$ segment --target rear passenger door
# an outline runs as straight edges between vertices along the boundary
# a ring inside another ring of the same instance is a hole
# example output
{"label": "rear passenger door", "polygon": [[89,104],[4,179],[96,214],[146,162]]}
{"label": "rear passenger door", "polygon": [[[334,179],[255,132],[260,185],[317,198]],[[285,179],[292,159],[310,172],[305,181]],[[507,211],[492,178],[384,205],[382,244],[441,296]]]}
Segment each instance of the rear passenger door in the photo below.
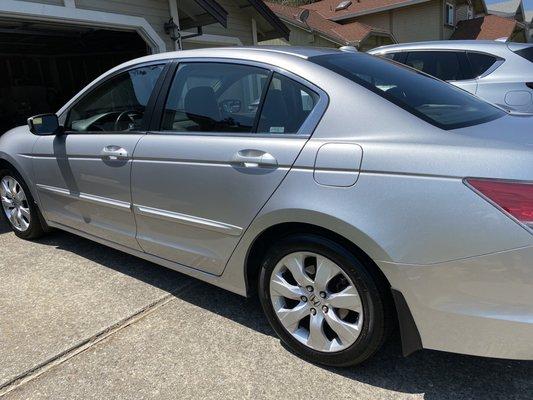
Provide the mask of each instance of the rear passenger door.
{"label": "rear passenger door", "polygon": [[327,101],[324,94],[299,78],[285,75],[259,64],[231,63],[227,62],[184,62],[177,65],[172,79],[167,82],[168,94],[160,99],[161,117],[155,119],[154,130],[140,140],[135,151],[132,173],[133,207],[137,224],[137,239],[144,251],[162,258],[214,274],[221,274],[226,263],[244,231],[284,178],[316,125]]}

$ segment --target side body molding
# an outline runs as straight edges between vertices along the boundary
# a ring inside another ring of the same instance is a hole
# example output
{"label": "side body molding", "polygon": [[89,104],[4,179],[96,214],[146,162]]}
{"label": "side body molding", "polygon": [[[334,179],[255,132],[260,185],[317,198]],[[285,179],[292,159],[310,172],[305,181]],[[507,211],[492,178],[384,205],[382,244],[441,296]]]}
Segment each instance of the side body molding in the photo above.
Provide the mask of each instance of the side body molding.
{"label": "side body molding", "polygon": [[319,148],[316,158],[314,168],[314,180],[319,184],[327,186],[342,187],[349,187],[355,185],[359,177],[363,154],[363,150],[359,145],[350,143],[326,143]]}

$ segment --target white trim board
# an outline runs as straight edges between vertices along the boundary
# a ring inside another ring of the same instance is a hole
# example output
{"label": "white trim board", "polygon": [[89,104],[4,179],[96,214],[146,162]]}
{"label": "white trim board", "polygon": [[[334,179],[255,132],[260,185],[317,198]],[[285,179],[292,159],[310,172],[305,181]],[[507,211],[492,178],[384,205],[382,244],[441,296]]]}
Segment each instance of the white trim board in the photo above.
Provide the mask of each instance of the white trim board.
{"label": "white trim board", "polygon": [[89,10],[71,7],[67,7],[14,0],[0,0],[0,16],[27,20],[27,19],[51,22],[56,22],[87,26],[95,26],[114,29],[135,31],[145,40],[152,50],[153,53],[166,52],[166,45],[164,41],[150,25],[145,18],[121,14]]}

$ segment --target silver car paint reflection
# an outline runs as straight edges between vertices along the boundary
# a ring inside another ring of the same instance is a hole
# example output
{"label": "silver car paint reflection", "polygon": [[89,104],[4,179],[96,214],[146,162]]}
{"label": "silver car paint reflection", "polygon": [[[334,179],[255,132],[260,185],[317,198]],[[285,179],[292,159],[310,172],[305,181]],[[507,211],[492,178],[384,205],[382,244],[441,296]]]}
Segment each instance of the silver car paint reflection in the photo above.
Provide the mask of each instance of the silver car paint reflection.
{"label": "silver car paint reflection", "polygon": [[476,79],[456,81],[448,81],[451,83],[505,109],[525,113],[533,114],[533,89],[525,85],[533,81],[533,63],[513,52],[533,44],[509,43],[490,41],[467,40],[463,41],[455,40],[443,41],[410,43],[384,46],[371,50],[367,53],[381,56],[385,54],[412,51],[470,51],[492,55],[501,58],[495,64]]}
{"label": "silver car paint reflection", "polygon": [[[248,135],[168,135],[150,134],[125,138],[105,136],[84,140],[69,135],[65,138],[32,136],[26,127],[17,128],[0,137],[0,157],[19,170],[49,224],[198,278],[245,296],[256,282],[247,282],[246,263],[250,248],[265,230],[286,223],[311,224],[337,233],[358,246],[377,263],[394,288],[404,295],[426,348],[487,356],[533,360],[533,234],[480,197],[463,183],[465,176],[533,181],[533,117],[511,115],[480,125],[446,132],[427,123],[343,77],[307,61],[310,55],[335,53],[335,50],[288,48],[241,48],[196,50],[154,55],[127,63],[103,75],[88,88],[115,71],[142,63],[162,60],[216,58],[239,62],[261,63],[280,67],[319,88],[328,96],[327,106],[321,112],[316,127],[291,137],[256,137]],[[277,159],[277,167],[261,168],[253,174],[242,172],[231,165],[236,150],[249,149],[265,151]],[[122,145],[129,157],[110,168],[95,154],[107,145]],[[357,154],[358,160],[326,154],[317,161],[317,153],[323,149],[336,149],[344,155]],[[68,107],[88,89],[84,90],[58,112],[63,121]],[[76,153],[66,158],[60,154],[70,148]],[[132,180],[125,174],[131,164]],[[198,178],[207,179],[195,186]],[[87,221],[79,215],[92,216]],[[348,170],[350,181],[344,179]]]}

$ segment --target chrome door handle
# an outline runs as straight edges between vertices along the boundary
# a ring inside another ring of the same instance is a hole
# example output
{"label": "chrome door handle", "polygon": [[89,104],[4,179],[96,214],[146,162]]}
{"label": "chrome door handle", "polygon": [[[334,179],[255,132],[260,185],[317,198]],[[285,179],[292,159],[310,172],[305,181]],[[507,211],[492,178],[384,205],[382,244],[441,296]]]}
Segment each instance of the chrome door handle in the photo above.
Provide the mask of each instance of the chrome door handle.
{"label": "chrome door handle", "polygon": [[278,165],[277,161],[274,156],[266,152],[259,150],[249,149],[241,150],[235,154],[233,158],[232,163],[237,164],[240,166],[248,168],[257,168],[261,166],[274,167]]}
{"label": "chrome door handle", "polygon": [[128,159],[128,152],[124,148],[117,146],[113,145],[109,145],[109,146],[104,147],[100,154],[102,158],[113,161],[116,160],[123,160]]}

